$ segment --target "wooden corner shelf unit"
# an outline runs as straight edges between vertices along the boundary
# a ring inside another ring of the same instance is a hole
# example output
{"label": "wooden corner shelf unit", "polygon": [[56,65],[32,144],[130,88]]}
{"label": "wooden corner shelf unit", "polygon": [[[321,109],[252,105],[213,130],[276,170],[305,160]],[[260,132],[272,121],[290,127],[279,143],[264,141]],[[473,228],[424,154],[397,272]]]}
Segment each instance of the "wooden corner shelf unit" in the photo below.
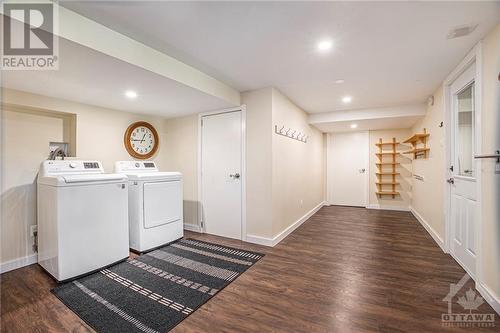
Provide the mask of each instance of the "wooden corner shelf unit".
{"label": "wooden corner shelf unit", "polygon": [[[376,163],[377,168],[378,168],[376,173],[377,179],[376,183],[377,189],[376,194],[380,197],[386,195],[390,195],[394,199],[396,195],[400,195],[398,191],[396,191],[396,186],[400,183],[396,181],[396,177],[400,173],[395,169],[400,163],[396,162],[396,157],[401,154],[396,151],[396,146],[400,144],[394,137],[391,142],[383,142],[381,137],[376,145],[380,149],[376,155],[380,161]],[[383,151],[383,146],[389,146],[393,149],[390,151]],[[383,161],[383,157],[388,157],[392,159],[389,161]],[[385,168],[384,170],[384,166],[390,166],[390,168]]]}
{"label": "wooden corner shelf unit", "polygon": [[[402,152],[404,154],[413,154],[413,158],[416,159],[419,157],[427,158],[430,148],[427,147],[427,138],[428,138],[430,134],[426,132],[426,129],[424,128],[422,133],[417,133],[412,136],[404,141],[403,143],[409,143],[412,145],[412,149]],[[423,147],[418,147],[419,143],[423,144]]]}

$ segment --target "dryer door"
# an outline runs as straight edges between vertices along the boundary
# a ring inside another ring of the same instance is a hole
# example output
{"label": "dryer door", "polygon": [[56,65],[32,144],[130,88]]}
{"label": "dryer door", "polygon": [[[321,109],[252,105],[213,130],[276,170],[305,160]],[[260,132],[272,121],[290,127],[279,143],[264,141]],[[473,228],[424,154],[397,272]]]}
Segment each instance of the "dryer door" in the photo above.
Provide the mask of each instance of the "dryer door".
{"label": "dryer door", "polygon": [[144,228],[151,228],[170,223],[181,220],[182,218],[182,182],[180,181],[170,181],[158,182],[144,183]]}

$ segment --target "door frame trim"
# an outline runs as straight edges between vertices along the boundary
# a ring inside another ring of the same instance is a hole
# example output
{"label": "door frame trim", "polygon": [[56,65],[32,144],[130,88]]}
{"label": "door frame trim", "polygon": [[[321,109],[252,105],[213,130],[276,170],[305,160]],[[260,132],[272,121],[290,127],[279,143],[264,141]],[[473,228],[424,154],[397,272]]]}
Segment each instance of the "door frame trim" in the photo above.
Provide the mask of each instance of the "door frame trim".
{"label": "door frame trim", "polygon": [[[444,164],[446,178],[450,178],[452,174],[448,167],[452,164],[452,143],[451,116],[452,108],[451,86],[461,74],[465,72],[471,65],[475,63],[475,70],[474,77],[476,98],[475,103],[475,147],[474,151],[482,151],[482,125],[481,121],[482,107],[482,43],[480,40],[472,49],[461,62],[448,76],[443,83],[445,130],[445,166]],[[482,201],[481,182],[482,184],[481,167],[482,162],[480,158],[475,160],[476,180],[476,206],[475,219],[477,224],[476,237],[476,241],[478,245],[476,259],[476,273],[474,277],[468,272],[471,277],[477,282],[482,281],[482,257],[481,253],[482,233],[482,211],[481,207]],[[446,253],[449,253],[467,272],[467,269],[452,255],[450,242],[452,238],[451,231],[451,187],[447,182],[443,182],[444,190],[445,233],[444,238],[444,248]]]}
{"label": "door frame trim", "polygon": [[366,134],[367,143],[368,145],[367,150],[367,154],[365,157],[365,174],[364,178],[365,186],[365,193],[364,198],[365,204],[363,207],[367,208],[371,207],[369,198],[370,196],[370,138],[370,132],[367,130],[361,130],[363,131],[330,132],[326,134],[326,195],[326,201],[327,205],[339,205],[332,202],[332,193],[330,188],[332,180],[332,175],[329,167],[332,162],[332,153],[330,152],[331,146],[331,141],[332,135],[337,134],[362,133]]}
{"label": "door frame trim", "polygon": [[199,113],[197,123],[197,134],[198,138],[197,151],[197,192],[198,190],[197,197],[198,201],[197,208],[197,219],[200,232],[205,233],[206,231],[206,226],[204,222],[202,225],[202,211],[203,207],[202,188],[202,129],[202,121],[203,117],[212,115],[235,112],[241,112],[241,120],[242,132],[241,136],[242,140],[241,149],[241,182],[242,186],[241,191],[241,240],[245,242],[247,238],[246,211],[246,180],[247,176],[246,169],[246,105],[240,105],[242,106],[219,110]]}

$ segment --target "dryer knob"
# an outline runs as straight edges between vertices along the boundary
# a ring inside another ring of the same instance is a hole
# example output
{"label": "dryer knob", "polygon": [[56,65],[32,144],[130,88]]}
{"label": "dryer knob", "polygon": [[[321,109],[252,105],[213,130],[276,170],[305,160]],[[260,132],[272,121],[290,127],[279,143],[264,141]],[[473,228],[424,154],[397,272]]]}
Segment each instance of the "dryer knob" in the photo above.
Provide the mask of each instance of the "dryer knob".
{"label": "dryer knob", "polygon": [[72,168],[76,168],[77,164],[75,162],[71,162],[70,164],[69,162],[69,167]]}
{"label": "dryer knob", "polygon": [[138,168],[140,167],[140,164],[139,163],[135,163],[135,167]]}

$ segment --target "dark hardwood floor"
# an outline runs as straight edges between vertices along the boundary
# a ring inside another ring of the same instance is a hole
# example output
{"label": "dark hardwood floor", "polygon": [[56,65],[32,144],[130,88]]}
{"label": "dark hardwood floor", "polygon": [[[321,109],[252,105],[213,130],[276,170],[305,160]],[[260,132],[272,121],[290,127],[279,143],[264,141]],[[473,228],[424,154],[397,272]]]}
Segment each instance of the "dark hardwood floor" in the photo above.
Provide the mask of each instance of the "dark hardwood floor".
{"label": "dark hardwood floor", "polygon": [[[266,253],[265,257],[176,327],[172,332],[440,332],[500,332],[500,323],[496,314],[495,328],[444,328],[441,323],[441,314],[447,312],[447,303],[442,301],[449,291],[449,284],[458,282],[466,272],[448,255],[444,254],[410,213],[402,212],[369,210],[358,208],[330,206],[323,208],[278,245],[270,248],[214,236],[186,232],[185,236]],[[51,294],[50,290],[55,284],[36,264],[1,275],[1,332],[88,332],[92,330]],[[475,312],[494,313],[493,309],[485,303]],[[456,312],[465,312],[455,301],[452,308]],[[475,287],[470,279],[463,291]]]}

